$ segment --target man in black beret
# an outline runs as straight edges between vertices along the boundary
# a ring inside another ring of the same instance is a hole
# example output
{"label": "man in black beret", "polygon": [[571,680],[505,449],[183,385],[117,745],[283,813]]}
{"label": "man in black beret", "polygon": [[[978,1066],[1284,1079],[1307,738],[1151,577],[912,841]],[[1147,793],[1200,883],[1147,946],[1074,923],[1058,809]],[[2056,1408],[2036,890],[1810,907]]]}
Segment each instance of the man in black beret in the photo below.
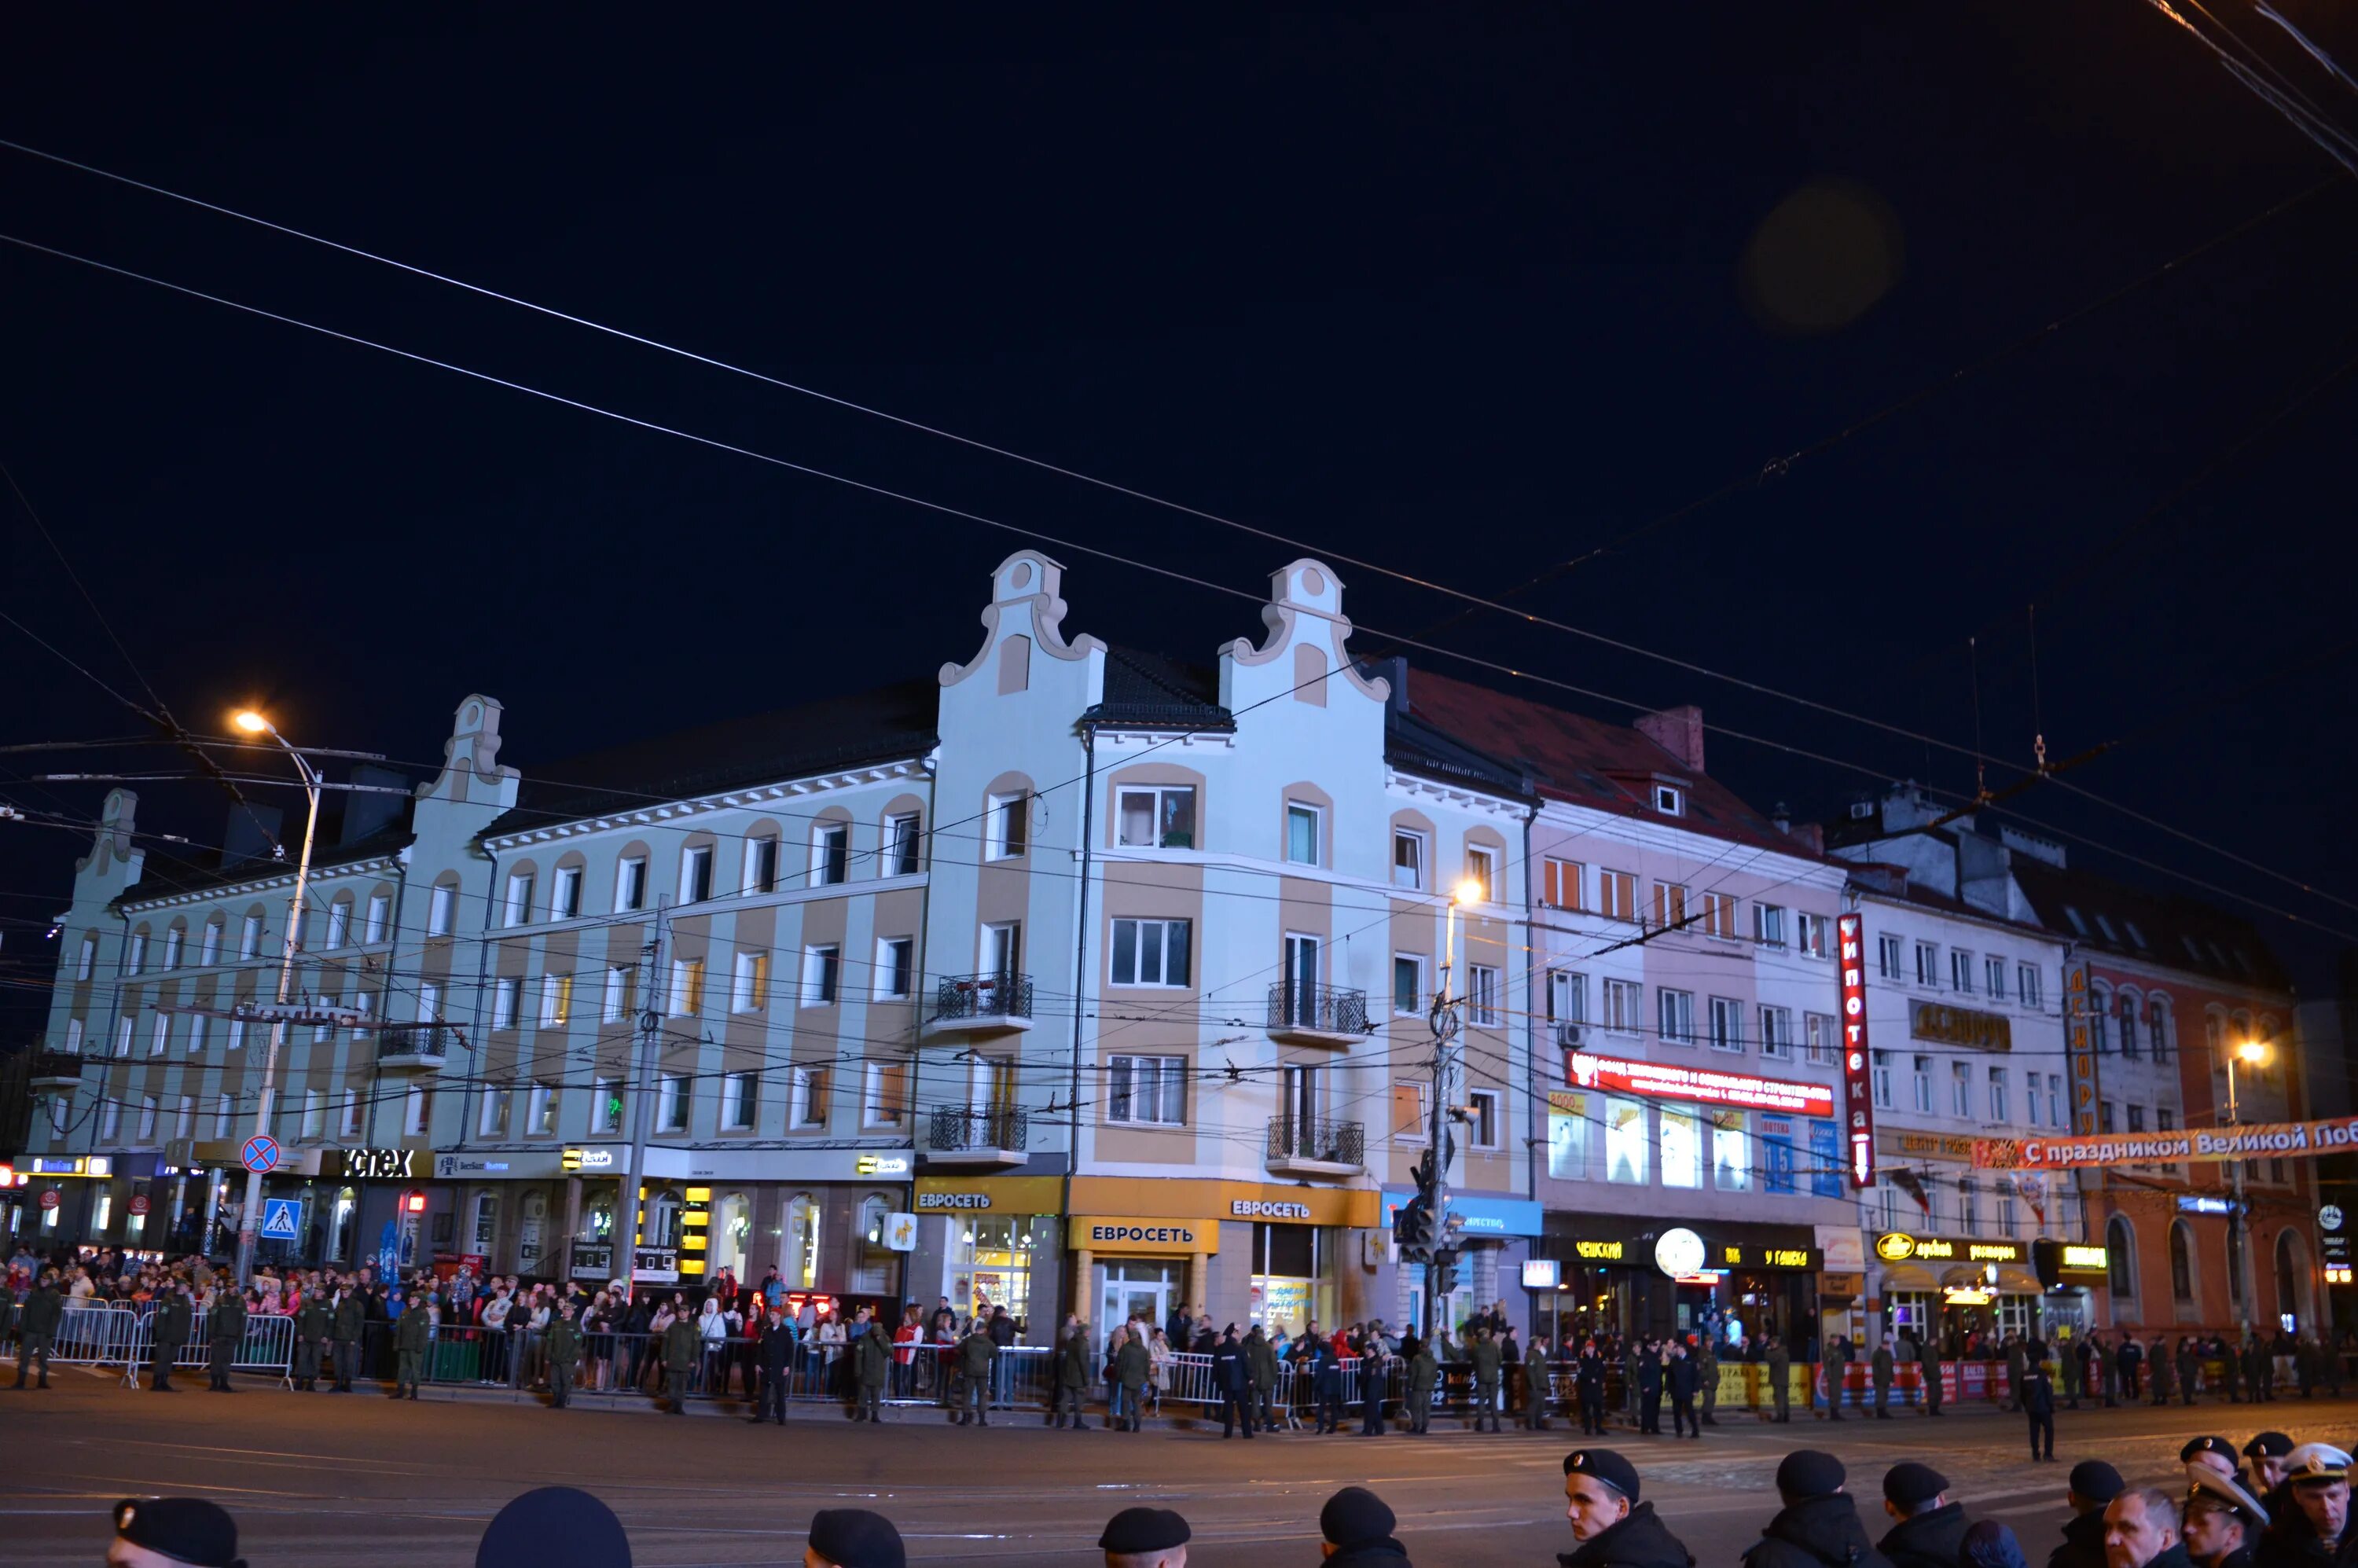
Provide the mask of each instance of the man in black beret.
{"label": "man in black beret", "polygon": [[2237,1451],[2229,1440],[2214,1435],[2192,1438],[2180,1448],[2180,1460],[2181,1464],[2207,1468],[2221,1476],[2241,1484],[2243,1478]]}
{"label": "man in black beret", "polygon": [[1820,1451],[1800,1450],[1784,1456],[1775,1476],[1783,1507],[1743,1556],[1747,1568],[1890,1568],[1866,1535],[1852,1498],[1844,1490],[1847,1474],[1839,1458]]}
{"label": "man in black beret", "polygon": [[1640,1484],[1637,1469],[1619,1453],[1598,1447],[1574,1450],[1564,1460],[1566,1517],[1575,1541],[1575,1550],[1557,1556],[1562,1568],[1693,1568],[1693,1554],[1658,1520],[1652,1505],[1639,1500]]}
{"label": "man in black beret", "polygon": [[512,1568],[525,1563],[564,1563],[568,1568],[630,1568],[632,1558],[627,1537],[613,1511],[596,1497],[570,1487],[547,1487],[526,1491],[510,1501],[494,1516],[478,1545],[475,1568]]}
{"label": "man in black beret", "polygon": [[114,1536],[105,1556],[111,1568],[245,1568],[237,1552],[237,1530],[230,1515],[213,1502],[197,1498],[125,1499],[114,1506]]}
{"label": "man in black beret", "polygon": [[1878,1548],[1897,1568],[1955,1568],[1968,1524],[1962,1505],[1947,1500],[1948,1479],[1931,1467],[1918,1462],[1906,1462],[1890,1467],[1883,1481],[1886,1510],[1898,1523],[1878,1541]]}
{"label": "man in black beret", "polygon": [[1327,1499],[1321,1511],[1322,1553],[1331,1568],[1410,1568],[1404,1547],[1392,1535],[1397,1520],[1392,1509],[1368,1489],[1355,1486],[1342,1488]]}
{"label": "man in black beret", "polygon": [[2295,1446],[2288,1434],[2275,1431],[2265,1431],[2254,1436],[2242,1449],[2243,1455],[2251,1462],[2253,1482],[2252,1490],[2259,1495],[2273,1516],[2277,1510],[2270,1495],[2285,1484],[2286,1461]]}
{"label": "man in black beret", "polygon": [[2068,1476],[2066,1501],[2074,1515],[2061,1529],[2065,1542],[2050,1554],[2047,1568],[2104,1568],[2104,1514],[2106,1506],[2126,1487],[2124,1479],[2114,1466],[2098,1459],[2077,1463]]}
{"label": "man in black beret", "polygon": [[[1185,1519],[1174,1510],[1135,1507],[1121,1510],[1109,1520],[1098,1542],[1108,1568],[1184,1568],[1191,1531]],[[855,1564],[844,1564],[841,1568],[862,1568]]]}
{"label": "man in black beret", "polygon": [[895,1526],[880,1514],[859,1509],[821,1509],[813,1516],[804,1556],[805,1568],[906,1568],[905,1548]]}

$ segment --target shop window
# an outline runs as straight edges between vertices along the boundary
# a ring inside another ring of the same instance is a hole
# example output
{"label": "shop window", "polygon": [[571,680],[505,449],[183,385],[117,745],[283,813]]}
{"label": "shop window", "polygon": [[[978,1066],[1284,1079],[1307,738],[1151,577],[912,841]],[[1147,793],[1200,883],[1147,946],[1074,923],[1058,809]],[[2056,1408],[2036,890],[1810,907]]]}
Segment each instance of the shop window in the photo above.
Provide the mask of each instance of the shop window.
{"label": "shop window", "polygon": [[1662,1186],[1693,1189],[1702,1184],[1701,1118],[1693,1107],[1664,1106],[1660,1109],[1658,1140]]}
{"label": "shop window", "polygon": [[963,1300],[967,1310],[985,1317],[994,1306],[1004,1306],[1012,1317],[1026,1319],[1030,1314],[1030,1294],[1034,1247],[1034,1220],[1029,1217],[976,1215],[962,1224],[953,1249],[953,1261],[965,1283],[963,1292],[952,1297],[954,1303]]}
{"label": "shop window", "polygon": [[744,1193],[732,1193],[724,1197],[719,1207],[718,1222],[712,1243],[715,1270],[724,1269],[741,1281],[747,1277],[749,1260],[748,1249],[752,1227],[752,1204]]}
{"label": "shop window", "polygon": [[1606,1173],[1608,1182],[1626,1184],[1649,1184],[1650,1165],[1646,1105],[1632,1098],[1607,1098],[1605,1102],[1605,1130]]}
{"label": "shop window", "polygon": [[1713,1112],[1712,1157],[1714,1186],[1720,1191],[1739,1192],[1749,1190],[1752,1184],[1751,1141],[1747,1125],[1747,1114],[1741,1109],[1719,1109]]}
{"label": "shop window", "polygon": [[810,1194],[796,1194],[788,1203],[781,1274],[790,1289],[817,1289],[822,1216],[820,1205]]}
{"label": "shop window", "polygon": [[1596,1098],[1581,1092],[1555,1091],[1548,1096],[1548,1170],[1552,1178],[1571,1180],[1585,1179],[1588,1173],[1589,1127]]}
{"label": "shop window", "polygon": [[1761,1190],[1773,1195],[1791,1195],[1797,1193],[1799,1155],[1796,1121],[1792,1118],[1765,1114],[1759,1117],[1758,1132],[1761,1149]]}
{"label": "shop window", "polygon": [[1318,1227],[1260,1222],[1253,1226],[1250,1322],[1298,1333],[1311,1320],[1332,1323],[1333,1281],[1327,1277],[1331,1263],[1325,1232]]}
{"label": "shop window", "polygon": [[859,1214],[860,1253],[852,1288],[864,1292],[882,1292],[888,1289],[894,1255],[888,1243],[887,1229],[892,1206],[883,1195],[872,1194],[862,1200]]}

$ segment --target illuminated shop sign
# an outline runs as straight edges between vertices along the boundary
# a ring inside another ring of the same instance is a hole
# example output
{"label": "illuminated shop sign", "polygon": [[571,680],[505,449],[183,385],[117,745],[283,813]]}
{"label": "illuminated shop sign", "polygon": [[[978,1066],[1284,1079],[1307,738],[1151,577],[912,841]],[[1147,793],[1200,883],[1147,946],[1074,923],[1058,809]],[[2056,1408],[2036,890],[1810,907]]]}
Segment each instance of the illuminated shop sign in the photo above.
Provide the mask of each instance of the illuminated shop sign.
{"label": "illuminated shop sign", "polygon": [[1850,1175],[1854,1190],[1875,1186],[1877,1171],[1873,1118],[1873,1098],[1867,1027],[1863,915],[1855,912],[1840,915],[1836,921],[1845,1134],[1848,1141]]}
{"label": "illuminated shop sign", "polygon": [[1576,1087],[1696,1102],[1823,1116],[1833,1113],[1833,1092],[1827,1085],[1768,1078],[1739,1072],[1668,1063],[1641,1062],[1578,1052],[1567,1053],[1566,1079]]}
{"label": "illuminated shop sign", "polygon": [[[2025,1245],[2012,1240],[1924,1237],[1895,1232],[1879,1235],[1875,1244],[1877,1256],[1887,1261],[1920,1260],[1944,1262],[2020,1263],[2028,1257]],[[2091,1250],[2102,1257],[2103,1248],[2077,1249]]]}

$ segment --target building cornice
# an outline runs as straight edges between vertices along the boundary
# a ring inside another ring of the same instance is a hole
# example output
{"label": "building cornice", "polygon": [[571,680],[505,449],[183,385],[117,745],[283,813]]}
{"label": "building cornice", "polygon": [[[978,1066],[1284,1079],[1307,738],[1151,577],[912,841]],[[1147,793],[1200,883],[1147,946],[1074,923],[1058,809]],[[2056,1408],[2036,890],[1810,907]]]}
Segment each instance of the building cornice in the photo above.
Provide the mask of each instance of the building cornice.
{"label": "building cornice", "polygon": [[928,774],[924,759],[912,759],[655,803],[628,810],[580,816],[479,840],[484,849],[503,852],[536,844],[667,823],[729,810],[757,810],[765,806]]}

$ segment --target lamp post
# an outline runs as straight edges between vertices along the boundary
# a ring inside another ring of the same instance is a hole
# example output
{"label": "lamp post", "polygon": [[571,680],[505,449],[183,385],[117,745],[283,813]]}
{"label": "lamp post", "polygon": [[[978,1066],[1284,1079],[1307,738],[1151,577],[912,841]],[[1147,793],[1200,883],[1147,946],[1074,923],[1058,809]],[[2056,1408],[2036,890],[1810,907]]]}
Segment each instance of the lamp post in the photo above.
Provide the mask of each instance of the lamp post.
{"label": "lamp post", "polygon": [[1487,890],[1471,877],[1457,883],[1444,909],[1444,961],[1428,1020],[1434,1044],[1433,1098],[1427,1173],[1422,1193],[1434,1234],[1425,1259],[1424,1330],[1429,1339],[1441,1323],[1442,1298],[1455,1286],[1456,1252],[1447,1230],[1448,1169],[1454,1151],[1449,1130],[1455,1079],[1457,1037],[1461,1023],[1454,984],[1455,949],[1459,912],[1463,905],[1485,899]]}
{"label": "lamp post", "polygon": [[[2235,1234],[2239,1269],[2242,1280],[2242,1325],[2246,1341],[2253,1337],[2253,1301],[2257,1290],[2251,1249],[2244,1180],[2245,1160],[2235,1158],[2229,1162],[2234,1202],[2232,1221]],[[2231,1125],[2240,1125],[2236,1069],[2239,1062],[2258,1065],[2266,1063],[2271,1049],[2265,1042],[2247,1039],[2235,1044],[2226,1064],[2228,1088],[2228,1119]]]}
{"label": "lamp post", "polygon": [[[288,743],[264,715],[248,709],[233,716],[234,725],[246,734],[267,734],[292,759],[303,781],[308,798],[307,819],[284,942],[276,1000],[282,1012],[289,1001],[321,792],[319,775],[304,756]],[[240,1218],[235,1276],[241,1287],[252,1279],[263,1195],[263,1172],[249,1169]],[[265,1054],[254,1131],[257,1137],[270,1134],[276,1065],[287,1026],[284,1015],[274,1020]]]}

